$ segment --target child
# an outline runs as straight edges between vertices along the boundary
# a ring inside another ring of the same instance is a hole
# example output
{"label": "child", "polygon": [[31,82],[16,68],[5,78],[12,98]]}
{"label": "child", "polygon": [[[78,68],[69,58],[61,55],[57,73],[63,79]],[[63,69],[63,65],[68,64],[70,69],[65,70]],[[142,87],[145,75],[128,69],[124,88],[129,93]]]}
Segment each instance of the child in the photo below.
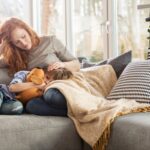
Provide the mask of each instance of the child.
{"label": "child", "polygon": [[[23,91],[33,87],[37,87],[37,88],[45,90],[44,89],[44,88],[46,84],[46,83],[50,82],[54,80],[63,80],[71,78],[73,74],[71,74],[73,73],[65,68],[61,68],[55,69],[51,71],[47,71],[47,68],[42,69],[44,70],[45,76],[45,83],[40,85],[35,84],[31,82],[25,82],[27,76],[29,72],[30,71],[21,71],[17,72],[14,76],[14,78],[11,82],[9,86],[9,90],[14,93],[22,92]],[[59,97],[60,100],[65,99],[63,95],[56,89],[50,89],[49,91],[49,95],[52,95],[50,96],[52,97],[48,97],[49,102],[50,100],[51,102],[51,98],[55,101]],[[37,111],[41,111],[39,110],[41,109],[37,110]],[[30,109],[34,110],[33,108]],[[49,111],[51,110],[50,108]]]}
{"label": "child", "polygon": [[63,80],[71,78],[73,76],[72,72],[65,68],[57,68],[59,69],[55,69],[51,71],[46,70],[48,69],[43,69],[45,73],[46,82],[50,82],[54,80]]}
{"label": "child", "polygon": [[[26,77],[26,75],[30,72],[28,71],[21,71],[17,72],[14,76],[14,77],[8,86],[4,84],[0,84],[0,114],[10,115],[14,115],[21,114],[23,111],[23,104],[15,98],[16,94],[15,93],[23,91],[25,89],[31,87],[29,86],[33,87],[34,85],[30,83],[26,85],[27,84],[23,83]],[[40,88],[43,85],[39,85]]]}
{"label": "child", "polygon": [[[67,107],[66,100],[63,94],[58,90],[54,88],[50,88],[43,96],[36,98],[34,98],[27,103],[26,108],[27,112],[32,114],[39,115],[43,115],[62,116],[67,116]],[[44,69],[45,74],[45,78],[46,84],[54,80],[65,80],[71,78],[73,76],[72,72],[64,68],[59,68],[51,71],[47,71],[47,69]]]}
{"label": "child", "polygon": [[42,69],[44,70],[45,78],[45,83],[38,85],[39,84],[35,84],[31,82],[25,82],[26,80],[27,74],[28,76],[29,71],[20,71],[15,74],[13,79],[12,80],[9,85],[9,90],[12,92],[17,93],[33,87],[36,87],[40,89],[44,89],[45,86],[47,82],[50,82],[54,80],[62,80],[71,78],[73,74],[72,73],[72,72],[65,68],[61,68],[55,69],[51,71],[48,71],[47,68]]}

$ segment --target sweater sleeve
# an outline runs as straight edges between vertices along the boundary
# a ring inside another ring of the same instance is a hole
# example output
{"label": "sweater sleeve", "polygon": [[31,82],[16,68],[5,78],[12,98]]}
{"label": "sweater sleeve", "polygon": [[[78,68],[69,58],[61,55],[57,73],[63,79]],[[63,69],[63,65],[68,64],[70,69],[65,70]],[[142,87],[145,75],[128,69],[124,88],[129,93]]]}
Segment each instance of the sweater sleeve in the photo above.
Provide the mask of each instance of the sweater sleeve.
{"label": "sweater sleeve", "polygon": [[18,71],[18,72],[14,74],[14,78],[12,80],[9,85],[17,83],[21,83],[25,81],[26,77],[29,72],[30,71]]}
{"label": "sweater sleeve", "polygon": [[70,53],[67,49],[62,43],[60,40],[58,40],[54,35],[53,38],[53,42],[52,40],[53,44],[53,48],[56,53],[57,57],[62,61],[70,61],[78,59]]}

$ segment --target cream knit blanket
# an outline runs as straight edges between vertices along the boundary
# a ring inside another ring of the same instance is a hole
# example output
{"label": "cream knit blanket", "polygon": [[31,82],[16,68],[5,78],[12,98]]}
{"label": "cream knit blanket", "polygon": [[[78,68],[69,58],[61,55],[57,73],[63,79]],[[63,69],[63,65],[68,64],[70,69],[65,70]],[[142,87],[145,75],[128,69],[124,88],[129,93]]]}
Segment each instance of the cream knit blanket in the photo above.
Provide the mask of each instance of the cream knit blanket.
{"label": "cream knit blanket", "polygon": [[149,111],[150,109],[149,105],[144,104],[140,104],[132,100],[122,99],[118,100],[110,101],[105,98],[110,92],[112,88],[115,84],[117,80],[116,75],[113,69],[110,65],[101,65],[103,66],[94,67],[75,73],[73,78],[68,80],[59,80],[49,83],[45,91],[50,88],[56,88],[60,90],[64,95],[66,97],[68,109],[68,116],[72,119],[79,134],[94,150],[104,150],[109,138],[110,132],[110,126],[113,121],[116,117],[121,115],[126,114],[133,112],[142,112]]}

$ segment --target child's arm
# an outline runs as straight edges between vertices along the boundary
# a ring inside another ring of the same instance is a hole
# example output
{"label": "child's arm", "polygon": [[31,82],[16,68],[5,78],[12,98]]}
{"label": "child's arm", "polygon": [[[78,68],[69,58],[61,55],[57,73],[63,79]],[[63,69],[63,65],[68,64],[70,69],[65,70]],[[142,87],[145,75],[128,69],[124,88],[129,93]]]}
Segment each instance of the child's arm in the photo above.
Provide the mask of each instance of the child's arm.
{"label": "child's arm", "polygon": [[30,72],[28,71],[21,71],[17,72],[14,76],[14,77],[10,83],[9,86],[9,90],[12,92],[16,92],[14,93],[19,92],[21,92],[27,89],[32,88],[32,87],[43,88],[44,84],[40,85],[37,85],[31,82],[24,82],[28,73]]}
{"label": "child's arm", "polygon": [[16,92],[15,93],[24,91],[25,90],[30,88],[35,87],[42,89],[45,85],[46,84],[37,85],[31,82],[27,82],[25,83],[18,83],[12,84],[9,86],[9,90],[12,92]]}

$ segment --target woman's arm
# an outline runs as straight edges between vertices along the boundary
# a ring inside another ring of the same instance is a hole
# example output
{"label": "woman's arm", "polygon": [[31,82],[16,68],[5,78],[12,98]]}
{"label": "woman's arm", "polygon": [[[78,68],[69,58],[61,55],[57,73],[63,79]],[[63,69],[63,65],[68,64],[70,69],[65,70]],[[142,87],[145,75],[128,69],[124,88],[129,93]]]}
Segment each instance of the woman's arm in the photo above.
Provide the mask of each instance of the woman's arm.
{"label": "woman's arm", "polygon": [[15,92],[13,93],[21,92],[30,88],[36,87],[40,89],[44,88],[45,84],[46,83],[39,85],[37,85],[31,82],[27,82],[25,83],[19,83],[11,84],[9,87],[10,92]]}
{"label": "woman's arm", "polygon": [[78,60],[71,60],[73,61],[63,62],[57,62],[52,65],[49,65],[48,67],[48,71],[50,71],[54,69],[63,68],[65,68],[71,71],[71,72],[75,72],[80,70],[80,64]]}
{"label": "woman's arm", "polygon": [[58,40],[54,35],[53,39],[52,44],[53,42],[53,49],[55,52],[57,56],[61,62],[57,62],[52,65],[51,66],[49,69],[52,68],[52,70],[55,69],[59,68],[64,67],[69,70],[73,72],[75,71],[79,71],[80,69],[80,64],[77,58],[70,53],[67,49],[62,43],[60,40]]}
{"label": "woman's arm", "polygon": [[75,71],[75,72],[80,70],[80,64],[78,60],[71,60],[73,61],[65,62],[64,63],[64,67],[69,70],[73,72]]}

